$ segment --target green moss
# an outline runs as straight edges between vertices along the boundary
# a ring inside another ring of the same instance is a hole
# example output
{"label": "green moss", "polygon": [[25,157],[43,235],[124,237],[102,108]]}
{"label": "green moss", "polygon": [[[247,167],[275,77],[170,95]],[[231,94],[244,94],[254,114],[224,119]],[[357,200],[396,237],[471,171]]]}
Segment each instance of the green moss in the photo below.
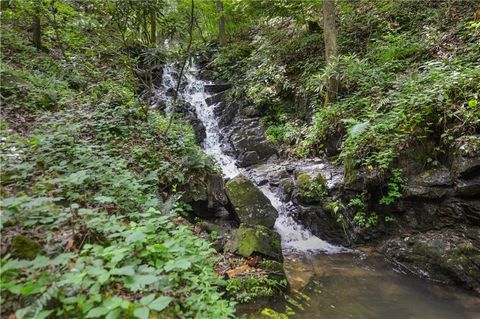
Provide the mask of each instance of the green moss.
{"label": "green moss", "polygon": [[237,253],[242,256],[247,257],[251,256],[255,252],[277,259],[281,259],[281,245],[280,236],[275,232],[261,225],[258,225],[254,227],[249,227],[245,225],[241,225],[241,227],[236,231],[238,244]]}
{"label": "green moss", "polygon": [[229,252],[236,253],[244,257],[248,257],[255,253],[261,254],[278,260],[282,260],[281,243],[279,234],[273,230],[271,230],[262,225],[252,226],[242,224],[239,229],[237,229],[232,237],[225,245],[224,250]]}
{"label": "green moss", "polygon": [[283,263],[273,260],[268,259],[264,259],[260,262],[259,267],[263,269],[268,273],[271,278],[274,278],[278,280],[286,280],[287,279],[284,271]]}
{"label": "green moss", "polygon": [[288,319],[288,317],[286,314],[280,313],[277,312],[272,309],[268,308],[264,308],[261,312],[262,318],[268,319],[266,318],[277,319]]}
{"label": "green moss", "polygon": [[326,189],[326,180],[323,175],[319,173],[314,177],[307,173],[299,173],[296,177],[296,184],[299,198],[305,202],[318,202],[322,200],[325,195]]}
{"label": "green moss", "polygon": [[12,249],[11,251],[12,257],[20,259],[34,259],[37,254],[41,251],[41,246],[36,241],[32,240],[27,237],[22,235],[17,235],[19,236],[14,237],[12,244]]}

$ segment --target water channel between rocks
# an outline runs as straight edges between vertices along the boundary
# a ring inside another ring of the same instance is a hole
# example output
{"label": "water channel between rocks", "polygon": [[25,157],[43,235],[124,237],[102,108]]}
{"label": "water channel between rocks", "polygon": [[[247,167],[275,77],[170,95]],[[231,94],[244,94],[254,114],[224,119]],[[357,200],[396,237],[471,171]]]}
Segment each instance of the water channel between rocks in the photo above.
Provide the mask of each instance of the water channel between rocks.
{"label": "water channel between rocks", "polygon": [[[430,283],[401,273],[385,262],[383,257],[374,253],[364,253],[329,244],[315,236],[292,218],[294,207],[289,203],[282,202],[270,188],[268,183],[259,183],[266,177],[266,173],[276,168],[277,163],[261,165],[255,168],[241,169],[237,167],[234,158],[224,153],[222,149],[219,127],[214,112],[215,104],[208,106],[205,100],[210,96],[204,90],[206,82],[197,77],[197,70],[193,65],[185,73],[186,83],[181,92],[182,98],[194,107],[198,117],[206,128],[206,137],[203,143],[203,150],[214,158],[226,178],[231,178],[241,173],[250,178],[268,198],[280,214],[274,226],[281,236],[285,270],[290,284],[290,293],[281,301],[262,303],[240,308],[240,313],[255,319],[259,309],[265,306],[281,313],[287,313],[289,318],[310,318],[333,319],[347,318],[392,319],[445,319],[455,318],[476,319],[480,318],[480,299],[463,292]],[[177,76],[171,64],[164,67],[162,86],[157,93],[158,98],[168,100],[168,92],[176,83]]]}

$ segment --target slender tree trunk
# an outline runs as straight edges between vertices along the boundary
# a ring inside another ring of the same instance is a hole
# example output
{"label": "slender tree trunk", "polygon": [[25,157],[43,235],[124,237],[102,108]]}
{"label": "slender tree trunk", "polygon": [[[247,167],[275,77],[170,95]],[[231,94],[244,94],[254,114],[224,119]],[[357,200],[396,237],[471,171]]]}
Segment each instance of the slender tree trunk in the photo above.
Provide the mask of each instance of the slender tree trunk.
{"label": "slender tree trunk", "polygon": [[[325,57],[327,64],[331,62],[338,55],[337,44],[337,32],[335,23],[336,11],[336,0],[323,0],[323,11],[324,33],[325,53]],[[329,101],[333,101],[336,97],[338,89],[338,82],[336,76],[332,76],[328,79],[327,86],[326,105]]]}
{"label": "slender tree trunk", "polygon": [[34,6],[36,13],[32,18],[32,28],[33,34],[32,41],[34,45],[37,49],[41,49],[42,44],[41,43],[41,22],[39,14],[40,8],[38,1],[35,1],[35,5]]}
{"label": "slender tree trunk", "polygon": [[150,36],[152,45],[153,44],[156,45],[157,40],[156,19],[156,15],[154,11],[150,13],[150,28],[151,36]]}
{"label": "slender tree trunk", "polygon": [[226,45],[227,39],[225,28],[225,21],[222,0],[216,0],[216,4],[219,17],[218,19],[219,37],[219,45],[222,47]]}
{"label": "slender tree trunk", "polygon": [[41,25],[40,16],[38,15],[34,15],[33,18],[32,28],[33,30],[33,43],[34,45],[37,49],[41,49],[42,44],[41,43]]}

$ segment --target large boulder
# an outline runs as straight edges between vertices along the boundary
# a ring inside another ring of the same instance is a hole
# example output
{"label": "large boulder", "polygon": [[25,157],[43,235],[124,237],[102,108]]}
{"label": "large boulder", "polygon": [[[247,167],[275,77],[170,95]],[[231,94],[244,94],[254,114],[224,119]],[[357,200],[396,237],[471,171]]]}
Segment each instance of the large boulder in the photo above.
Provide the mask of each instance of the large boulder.
{"label": "large boulder", "polygon": [[276,210],[271,204],[268,198],[248,179],[244,175],[239,175],[226,183],[225,190],[233,208],[237,219],[242,223],[250,225],[262,225],[269,228],[273,227],[278,214]]}
{"label": "large boulder", "polygon": [[281,239],[280,235],[275,231],[264,226],[260,225],[253,226],[242,224],[238,229],[234,231],[232,238],[225,244],[225,251],[235,253],[244,257],[248,257],[255,253],[259,254],[278,260],[282,260]]}

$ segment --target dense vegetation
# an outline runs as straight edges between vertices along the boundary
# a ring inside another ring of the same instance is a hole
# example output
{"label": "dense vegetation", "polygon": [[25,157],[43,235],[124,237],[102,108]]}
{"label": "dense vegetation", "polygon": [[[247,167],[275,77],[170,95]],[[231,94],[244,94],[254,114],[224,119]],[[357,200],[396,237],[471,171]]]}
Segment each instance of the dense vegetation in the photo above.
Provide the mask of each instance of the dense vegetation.
{"label": "dense vegetation", "polygon": [[[438,159],[447,152],[457,137],[478,132],[480,115],[478,106],[480,75],[479,61],[480,53],[480,26],[474,15],[476,8],[475,1],[379,1],[372,3],[365,1],[340,1],[338,11],[338,29],[339,55],[329,65],[324,62],[322,34],[318,29],[309,30],[305,24],[317,20],[313,14],[321,9],[314,1],[294,4],[270,8],[270,16],[256,15],[256,27],[248,30],[227,49],[222,50],[214,62],[220,70],[220,75],[238,84],[235,98],[244,97],[243,106],[253,105],[263,116],[269,138],[283,145],[286,153],[293,156],[340,155],[341,160],[348,160],[350,165],[363,166],[384,171],[391,167],[395,158],[414,144],[434,141],[424,159],[427,165],[438,165]],[[332,76],[339,80],[340,85],[337,100],[325,103],[327,79]],[[262,6],[255,1],[246,5],[259,14],[255,6]]]}
{"label": "dense vegetation", "polygon": [[170,119],[157,113],[148,113],[148,103],[137,93],[141,83],[137,77],[139,60],[147,60],[148,52],[140,56],[133,49],[107,39],[112,30],[102,30],[101,17],[88,11],[91,3],[59,2],[44,2],[42,20],[56,14],[62,25],[57,31],[52,23],[43,22],[42,48],[38,50],[29,42],[30,34],[23,31],[22,14],[31,10],[30,3],[12,2],[3,13],[2,42],[2,142],[2,250],[2,269],[2,315],[15,312],[17,318],[76,317],[127,317],[148,318],[151,311],[200,318],[227,317],[233,314],[232,304],[222,298],[222,281],[214,272],[215,252],[208,242],[193,234],[188,223],[179,216],[188,215],[188,207],[178,201],[177,193],[187,189],[215,169],[210,161],[195,143],[192,129],[184,123],[175,121],[167,131]]}
{"label": "dense vegetation", "polygon": [[[161,316],[167,318],[226,318],[234,315],[234,300],[249,301],[279,288],[267,278],[223,281],[213,270],[218,255],[209,242],[192,231],[190,208],[180,198],[183,193],[196,190],[208,174],[218,172],[211,158],[203,154],[188,123],[152,109],[153,70],[158,69],[168,58],[188,62],[193,56],[202,57],[213,78],[233,84],[229,100],[238,104],[242,113],[259,115],[269,138],[289,157],[332,156],[350,170],[358,168],[391,177],[384,203],[389,204],[401,196],[401,171],[395,168],[402,155],[421,144],[425,151],[416,158],[420,166],[436,166],[446,158],[459,137],[480,133],[480,16],[476,0],[453,1],[337,0],[336,14],[338,54],[327,64],[322,29],[322,1],[190,0],[101,1],[97,0],[1,1],[1,162],[1,228],[2,232],[1,287],[2,317],[15,313],[16,318],[145,318]],[[324,196],[322,184],[305,184],[307,195],[313,198]],[[333,99],[327,94],[330,79],[338,81],[338,91]],[[358,215],[358,224],[368,227],[376,223],[375,218]]]}

